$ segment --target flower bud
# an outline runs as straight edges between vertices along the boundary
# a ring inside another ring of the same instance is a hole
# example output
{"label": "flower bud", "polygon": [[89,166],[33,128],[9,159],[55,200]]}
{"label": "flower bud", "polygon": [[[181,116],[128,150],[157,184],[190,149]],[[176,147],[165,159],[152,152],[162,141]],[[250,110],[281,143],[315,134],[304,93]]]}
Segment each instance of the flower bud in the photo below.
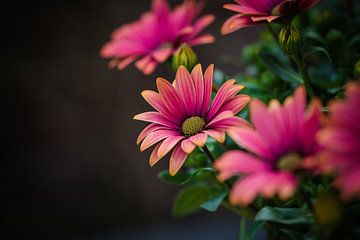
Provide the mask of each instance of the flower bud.
{"label": "flower bud", "polygon": [[288,26],[283,28],[282,29],[279,34],[278,39],[280,45],[287,54],[291,55],[295,55],[299,53],[300,49],[302,46],[302,37],[300,32],[297,28]]}
{"label": "flower bud", "polygon": [[194,66],[199,62],[195,53],[191,48],[190,46],[185,43],[178,48],[178,49],[175,54],[174,53],[172,64],[174,72],[175,71],[181,66],[182,66],[186,67],[190,72]]}
{"label": "flower bud", "polygon": [[355,65],[354,70],[354,72],[355,78],[359,79],[360,77],[360,61],[359,59]]}
{"label": "flower bud", "polygon": [[343,209],[342,204],[338,196],[333,193],[325,192],[323,192],[318,195],[314,209],[316,219],[319,224],[325,227],[331,227],[338,223],[342,218],[343,216]]}

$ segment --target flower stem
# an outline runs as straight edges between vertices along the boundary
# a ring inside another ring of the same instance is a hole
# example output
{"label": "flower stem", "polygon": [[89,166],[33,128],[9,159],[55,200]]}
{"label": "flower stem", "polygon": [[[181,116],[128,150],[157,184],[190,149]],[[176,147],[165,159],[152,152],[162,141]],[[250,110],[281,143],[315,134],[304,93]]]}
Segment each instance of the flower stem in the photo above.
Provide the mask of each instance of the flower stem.
{"label": "flower stem", "polygon": [[273,37],[275,41],[281,49],[282,49],[279,44],[278,41],[278,37],[273,29],[270,24],[269,22],[268,24],[266,24],[267,27],[269,31]]}
{"label": "flower stem", "polygon": [[313,89],[311,85],[310,78],[307,68],[306,64],[302,58],[300,57],[294,57],[293,59],[297,64],[301,72],[303,79],[305,87],[309,97],[312,98],[315,96],[314,90]]}
{"label": "flower stem", "polygon": [[222,206],[239,215],[246,218],[254,220],[256,213],[251,210],[250,208],[239,208],[232,205],[227,201],[223,201],[222,204]]}
{"label": "flower stem", "polygon": [[209,150],[205,144],[202,148],[205,154],[212,163],[214,163],[215,159],[212,154]]}

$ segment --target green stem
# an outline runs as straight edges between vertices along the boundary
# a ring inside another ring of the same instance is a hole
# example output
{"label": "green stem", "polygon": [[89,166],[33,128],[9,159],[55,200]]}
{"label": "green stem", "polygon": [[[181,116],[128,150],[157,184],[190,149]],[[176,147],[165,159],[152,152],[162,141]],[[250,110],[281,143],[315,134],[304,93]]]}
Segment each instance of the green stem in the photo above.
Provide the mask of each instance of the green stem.
{"label": "green stem", "polygon": [[203,148],[202,146],[202,148],[205,154],[212,163],[216,162],[215,161],[215,159],[212,154],[209,150],[205,144]]}
{"label": "green stem", "polygon": [[298,66],[301,72],[303,79],[305,87],[309,97],[312,98],[315,96],[314,90],[313,89],[311,85],[310,77],[308,72],[306,64],[302,58],[300,57],[295,57],[292,59],[294,59]]}
{"label": "green stem", "polygon": [[281,49],[282,49],[279,44],[278,41],[278,36],[277,35],[271,26],[269,22],[267,25],[266,25],[269,31],[273,37],[275,41]]}
{"label": "green stem", "polygon": [[248,208],[239,208],[232,205],[227,201],[223,201],[222,204],[222,206],[239,215],[246,218],[254,220],[256,213],[250,209]]}

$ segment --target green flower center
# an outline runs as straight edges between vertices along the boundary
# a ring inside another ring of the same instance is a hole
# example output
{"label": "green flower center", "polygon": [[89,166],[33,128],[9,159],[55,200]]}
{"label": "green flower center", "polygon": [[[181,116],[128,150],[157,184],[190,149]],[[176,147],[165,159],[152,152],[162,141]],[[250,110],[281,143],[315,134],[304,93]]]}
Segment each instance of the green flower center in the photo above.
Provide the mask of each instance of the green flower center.
{"label": "green flower center", "polygon": [[205,122],[203,118],[195,116],[196,117],[191,117],[185,120],[182,125],[182,133],[186,136],[191,136],[196,134],[202,130],[204,129],[206,123]]}
{"label": "green flower center", "polygon": [[298,168],[301,161],[301,157],[299,154],[293,153],[289,153],[280,158],[277,163],[277,168],[282,170],[289,171],[293,171],[297,169]]}

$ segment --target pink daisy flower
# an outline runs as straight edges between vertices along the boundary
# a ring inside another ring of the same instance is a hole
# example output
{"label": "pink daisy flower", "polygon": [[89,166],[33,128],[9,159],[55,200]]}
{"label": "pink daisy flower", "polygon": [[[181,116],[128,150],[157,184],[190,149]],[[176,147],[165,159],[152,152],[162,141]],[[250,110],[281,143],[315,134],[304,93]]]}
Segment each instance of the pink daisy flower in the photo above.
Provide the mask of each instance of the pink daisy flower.
{"label": "pink daisy flower", "polygon": [[284,16],[294,15],[302,12],[308,9],[313,6],[321,0],[235,0],[236,4],[225,4],[224,7],[225,8],[238,13],[227,20],[223,25],[221,30],[222,34],[228,34],[238,30],[242,28],[266,23],[271,22]]}
{"label": "pink daisy flower", "polygon": [[360,111],[360,85],[358,84],[352,83],[347,86],[346,96],[347,94],[347,100],[343,101],[335,101],[329,106],[330,115],[327,127],[320,131],[317,137],[320,144],[324,147],[324,151],[320,159],[320,165],[323,170],[327,171],[331,170],[336,172],[338,175],[335,180],[335,184],[341,192],[343,198],[347,200],[356,197],[360,197]]}
{"label": "pink daisy flower", "polygon": [[137,144],[141,144],[140,149],[143,151],[156,144],[156,145],[149,159],[151,167],[174,148],[170,158],[170,162],[169,171],[171,175],[175,175],[183,164],[187,157],[196,147],[202,147],[205,145],[208,135],[221,143],[225,141],[225,132],[234,126],[250,126],[248,122],[241,118],[235,115],[245,107],[251,99],[246,95],[236,95],[245,87],[239,84],[235,84],[235,80],[229,80],[222,85],[211,103],[214,65],[209,65],[203,76],[201,64],[197,64],[190,74],[185,67],[181,66],[177,71],[175,80],[172,85],[167,80],[160,78],[157,79],[157,86],[159,93],[147,90],[142,92],[142,96],[156,111],[142,113],[135,116],[134,119],[152,123],[140,133],[137,140]]}
{"label": "pink daisy flower", "polygon": [[266,198],[270,198],[277,194],[283,200],[287,199],[293,195],[297,185],[297,180],[294,172],[301,167],[302,160],[306,158],[311,157],[319,150],[315,140],[315,136],[320,126],[321,107],[319,102],[314,100],[306,112],[306,99],[304,87],[300,87],[295,91],[294,95],[287,98],[283,106],[276,100],[271,101],[268,108],[259,100],[253,100],[250,104],[250,117],[255,129],[240,129],[229,132],[230,137],[238,144],[250,152],[248,153],[239,150],[235,150],[225,153],[214,165],[219,172],[219,179],[225,180],[240,173],[240,177],[234,185],[230,194],[230,200],[233,204],[248,205],[259,195]]}
{"label": "pink daisy flower", "polygon": [[186,43],[191,46],[199,45],[214,42],[214,37],[209,34],[200,35],[203,29],[214,21],[214,15],[207,15],[197,19],[203,5],[191,0],[185,0],[182,4],[171,10],[166,0],[152,0],[152,11],[144,13],[140,19],[134,22],[122,26],[113,32],[111,41],[105,44],[100,53],[102,57],[114,59],[110,63],[110,67],[116,67],[121,70],[125,68],[131,63],[135,61],[135,66],[142,72],[147,75],[151,74],[155,69],[159,63],[165,62],[177,49],[181,44]]}

